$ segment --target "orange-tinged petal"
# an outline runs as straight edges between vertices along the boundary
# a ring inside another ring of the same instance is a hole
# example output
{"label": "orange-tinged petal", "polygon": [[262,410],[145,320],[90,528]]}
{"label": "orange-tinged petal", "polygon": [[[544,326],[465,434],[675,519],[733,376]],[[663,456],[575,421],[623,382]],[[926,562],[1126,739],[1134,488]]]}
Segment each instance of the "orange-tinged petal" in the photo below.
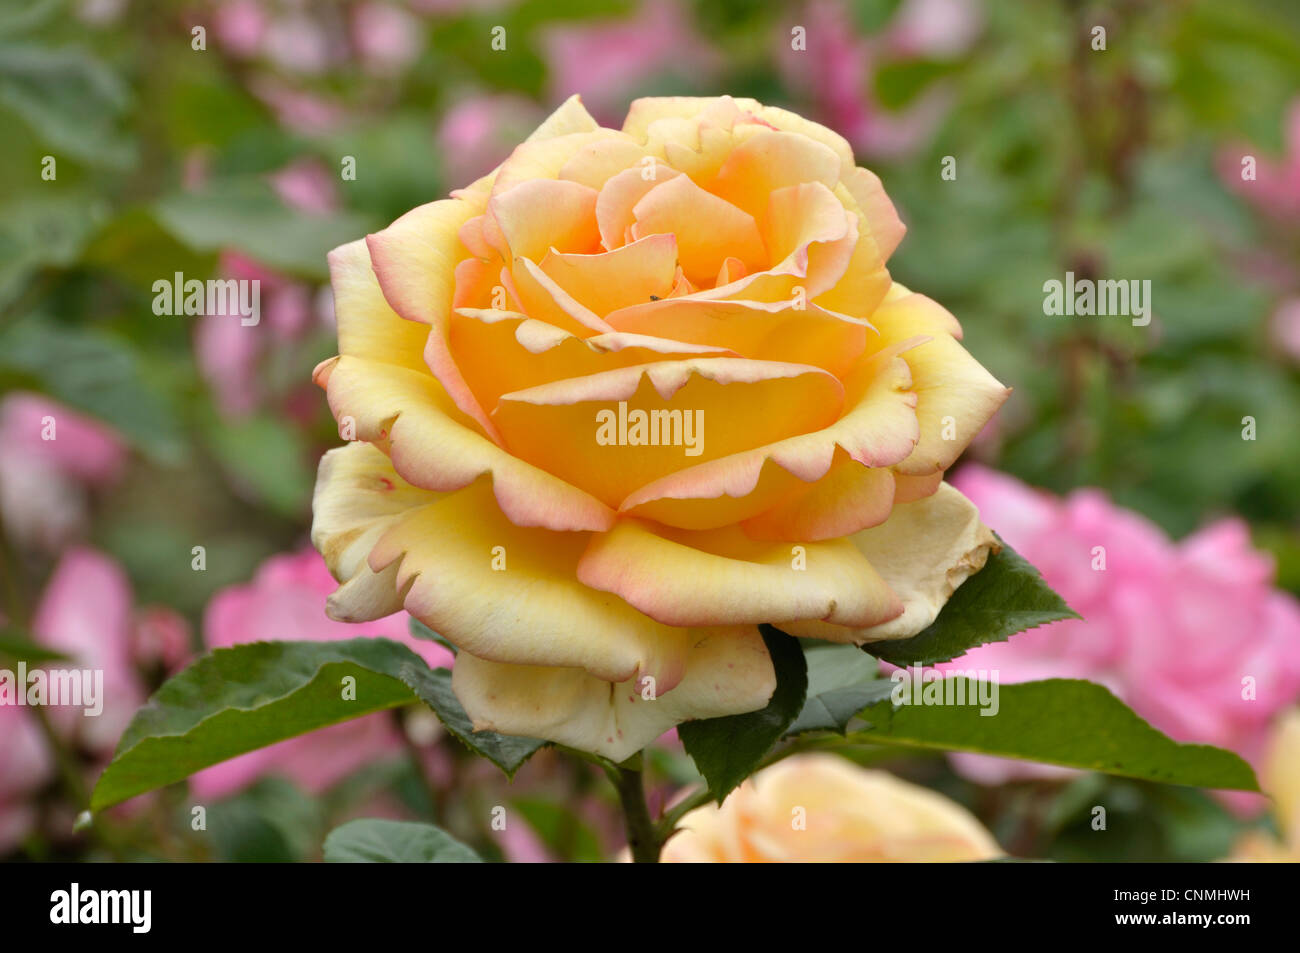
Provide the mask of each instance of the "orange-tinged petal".
{"label": "orange-tinged petal", "polygon": [[[824,478],[831,467],[838,447],[859,463],[871,467],[889,467],[908,456],[919,435],[909,370],[895,347],[862,363],[845,382],[851,408],[838,420],[824,428],[719,459],[707,461],[673,473],[645,485],[624,499],[619,509],[626,513],[644,514],[671,524],[679,509],[655,504],[664,500],[715,500],[724,497],[748,497],[755,493],[769,460],[807,484]],[[688,526],[702,528],[702,521],[714,510],[690,508]],[[754,516],[775,502],[760,494],[743,517]],[[729,506],[718,511],[732,516],[738,509]]]}
{"label": "orange-tinged petal", "polygon": [[611,251],[595,254],[551,253],[541,260],[539,267],[563,290],[598,316],[603,317],[615,310],[635,304],[665,298],[672,292],[677,270],[677,242],[673,235],[658,234],[638,240]]}
{"label": "orange-tinged petal", "polygon": [[611,332],[584,338],[515,312],[466,309],[453,315],[450,331],[451,348],[466,379],[483,407],[494,410],[502,394],[568,378],[582,377],[612,369],[646,363],[662,359],[697,355],[736,356],[726,350],[645,335]]}
{"label": "orange-tinged petal", "polygon": [[928,341],[902,354],[911,369],[914,391],[918,396],[917,413],[921,436],[911,455],[897,466],[900,473],[922,475],[948,469],[1007,398],[1011,391],[994,378],[951,335],[938,329],[956,321],[946,311],[925,296],[912,294],[881,306],[873,316],[885,348],[921,332],[934,334]]}
{"label": "orange-tinged petal", "polygon": [[539,526],[559,530],[602,530],[613,523],[613,511],[587,493],[515,457],[475,431],[469,419],[459,411],[432,375],[343,355],[330,361],[328,373],[324,374],[330,406],[337,419],[352,418],[358,438],[386,448],[397,472],[414,486],[441,491],[457,490],[490,472],[498,503],[510,520],[520,526]]}
{"label": "orange-tinged petal", "polygon": [[488,216],[499,228],[499,236],[491,229],[485,229],[485,240],[494,246],[505,262],[522,256],[539,262],[553,248],[563,252],[589,253],[597,250],[600,239],[595,220],[596,190],[580,184],[564,180],[537,179],[525,182],[503,193],[494,195],[488,204]]}
{"label": "orange-tinged petal", "polygon": [[841,448],[837,448],[834,461],[824,477],[797,490],[766,511],[745,521],[743,528],[750,538],[799,542],[839,538],[883,522],[888,518],[895,499],[895,478],[891,469],[867,467],[854,460]]}
{"label": "orange-tinged petal", "polygon": [[868,224],[868,231],[879,248],[882,258],[888,260],[901,241],[906,230],[892,202],[888,197],[878,176],[866,169],[857,167],[846,171],[842,178],[843,183]]}
{"label": "orange-tinged petal", "polygon": [[595,213],[603,247],[610,251],[626,243],[635,220],[633,211],[638,202],[657,186],[682,174],[658,160],[654,160],[650,165],[642,165],[622,171],[610,178],[602,187],[596,203]]}
{"label": "orange-tinged petal", "polygon": [[687,176],[677,176],[658,184],[641,198],[633,208],[634,223],[630,231],[634,239],[656,234],[672,234],[676,236],[680,263],[687,278],[697,285],[713,280],[728,257],[738,258],[750,271],[763,269],[767,260],[767,253],[757,225],[753,217],[725,201],[703,190]]}
{"label": "orange-tinged petal", "polygon": [[842,386],[832,375],[810,366],[727,358],[698,358],[639,365],[556,382],[504,395],[492,416],[512,452],[615,506],[636,488],[689,465],[692,460],[708,461],[788,436],[822,428],[836,418],[842,405]]}
{"label": "orange-tinged petal", "polygon": [[531,259],[521,258],[515,260],[512,270],[503,270],[501,277],[510,295],[521,311],[529,316],[581,336],[612,330],[611,326],[562,288]]}
{"label": "orange-tinged petal", "polygon": [[821,143],[803,136],[787,132],[761,129],[731,151],[715,179],[709,186],[710,191],[757,218],[766,214],[770,196],[778,190],[807,183],[820,183],[830,191],[839,180],[840,160],[833,150]]}
{"label": "orange-tinged petal", "polygon": [[644,303],[612,312],[605,318],[611,326],[620,331],[648,334],[724,348],[748,358],[814,365],[841,377],[866,349],[870,329],[866,323],[810,305],[801,310],[788,300],[775,304],[687,297]]}

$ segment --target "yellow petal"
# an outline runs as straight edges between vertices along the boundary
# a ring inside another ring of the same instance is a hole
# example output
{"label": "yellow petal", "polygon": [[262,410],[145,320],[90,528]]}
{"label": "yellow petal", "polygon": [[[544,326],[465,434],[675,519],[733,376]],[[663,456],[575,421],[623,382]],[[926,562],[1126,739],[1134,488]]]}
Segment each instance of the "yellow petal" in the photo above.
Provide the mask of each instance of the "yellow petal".
{"label": "yellow petal", "polygon": [[1000,548],[995,536],[980,520],[977,508],[954,488],[944,482],[936,493],[918,501],[894,506],[888,521],[851,536],[853,543],[902,601],[903,613],[879,625],[847,628],[814,623],[798,624],[786,629],[792,634],[841,642],[846,641],[861,642],[912,637],[930,625],[959,585],[983,567],[991,551]]}
{"label": "yellow petal", "polygon": [[881,306],[871,318],[879,331],[881,346],[887,347],[922,333],[932,335],[930,340],[902,354],[911,369],[921,436],[911,455],[897,466],[900,473],[920,476],[949,468],[1007,398],[1011,391],[997,381],[943,328],[957,325],[949,313],[926,296],[912,294]]}
{"label": "yellow petal", "polygon": [[648,191],[633,207],[634,222],[630,231],[634,239],[657,234],[672,234],[676,236],[680,263],[688,279],[698,285],[713,280],[728,257],[738,258],[749,271],[760,270],[767,264],[767,253],[757,225],[753,217],[725,201],[703,190],[685,175],[671,178]]}
{"label": "yellow petal", "polygon": [[409,612],[460,647],[482,659],[528,665],[574,666],[611,683],[648,675],[666,692],[681,681],[688,644],[687,632],[652,621],[614,595],[585,587],[577,579],[576,567],[589,535],[515,526],[500,512],[489,483],[484,479],[402,515],[374,545],[368,564],[379,573],[396,565],[396,587],[405,594],[404,605]]}
{"label": "yellow petal", "polygon": [[745,713],[765,707],[775,687],[775,675],[763,641],[754,626],[688,630],[690,644],[681,681],[666,693],[635,679],[612,685],[579,669],[501,664],[462,653],[453,670],[453,689],[477,729],[542,738],[601,755],[616,762],[624,760],[676,725],[689,720]]}
{"label": "yellow petal", "polygon": [[600,530],[612,524],[613,512],[587,493],[515,457],[473,429],[472,421],[460,412],[430,373],[422,374],[393,366],[345,356],[332,360],[327,376],[327,396],[336,419],[352,418],[358,438],[385,447],[398,473],[414,486],[445,492],[460,489],[489,472],[493,478],[493,488],[502,509],[518,526],[542,526],[558,530]]}
{"label": "yellow petal", "polygon": [[321,459],[313,501],[312,542],[341,586],[327,600],[326,612],[332,618],[347,622],[364,622],[390,615],[402,608],[402,596],[396,585],[396,567],[375,574],[366,563],[375,542],[404,514],[439,498],[439,494],[413,487],[398,475],[386,455],[369,444],[356,442],[327,452]]}
{"label": "yellow petal", "polygon": [[340,353],[418,370],[424,368],[423,349],[430,330],[426,324],[405,320],[394,311],[384,297],[372,267],[366,241],[361,239],[335,249],[328,255]]}
{"label": "yellow petal", "polygon": [[590,587],[616,593],[648,616],[673,626],[726,625],[766,622],[777,624],[807,619],[824,620],[835,625],[875,625],[898,615],[903,606],[851,540],[840,539],[797,546],[751,540],[737,527],[695,532],[670,529],[639,520],[621,519],[611,531],[594,535],[578,567],[579,578]]}

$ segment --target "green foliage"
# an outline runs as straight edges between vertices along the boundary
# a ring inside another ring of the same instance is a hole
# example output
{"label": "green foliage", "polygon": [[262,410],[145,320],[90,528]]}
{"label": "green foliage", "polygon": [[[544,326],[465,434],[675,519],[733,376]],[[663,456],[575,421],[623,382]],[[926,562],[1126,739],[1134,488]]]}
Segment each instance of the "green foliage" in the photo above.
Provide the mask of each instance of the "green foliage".
{"label": "green foliage", "polygon": [[478,863],[482,861],[471,849],[434,825],[383,819],[356,819],[333,830],[325,841],[323,852],[326,863]]}
{"label": "green foliage", "polygon": [[752,773],[772,746],[798,718],[804,706],[808,685],[808,673],[803,651],[797,640],[769,626],[762,626],[762,632],[776,673],[776,686],[768,705],[756,712],[688,722],[678,727],[678,734],[685,748],[706,780],[711,794],[721,804],[726,795]]}
{"label": "green foliage", "polygon": [[1037,570],[1003,542],[1001,552],[990,555],[983,569],[968,579],[955,591],[934,622],[919,634],[909,639],[865,643],[863,650],[884,661],[900,666],[931,665],[953,659],[979,645],[1005,640],[1016,633],[1056,621],[1079,617],[1043,580]]}
{"label": "green foliage", "polygon": [[471,721],[451,689],[451,673],[445,669],[431,670],[422,663],[402,666],[401,676],[419,698],[433,710],[447,730],[473,751],[489,760],[509,776],[513,776],[520,766],[548,742],[533,738],[505,735],[489,731],[475,731]]}
{"label": "green foliage", "polygon": [[406,647],[386,639],[363,638],[333,642],[256,642],[215,650],[170,679],[134,717],[92,794],[90,807],[96,812],[149,790],[178,781],[203,768],[235,756],[339,722],[410,703],[415,698],[398,673],[405,667],[418,668],[425,663]]}
{"label": "green foliage", "polygon": [[1104,687],[1084,680],[1056,679],[996,686],[997,711],[989,715],[971,700],[995,686],[957,675],[935,685],[965,694],[967,704],[894,704],[892,700],[881,700],[859,714],[871,727],[856,738],[864,742],[970,752],[1029,760],[1172,784],[1253,791],[1259,788],[1251,767],[1235,753],[1210,746],[1176,743],[1147,724]]}

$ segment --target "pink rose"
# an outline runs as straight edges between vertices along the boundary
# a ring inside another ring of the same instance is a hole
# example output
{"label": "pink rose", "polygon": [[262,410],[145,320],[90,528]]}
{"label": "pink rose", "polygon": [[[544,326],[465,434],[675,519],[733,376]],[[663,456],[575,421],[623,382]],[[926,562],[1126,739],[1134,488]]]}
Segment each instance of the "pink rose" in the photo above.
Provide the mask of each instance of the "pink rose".
{"label": "pink rose", "polygon": [[[253,641],[350,639],[364,636],[385,637],[407,645],[434,667],[451,666],[451,654],[436,643],[410,637],[406,613],[397,613],[359,627],[335,621],[325,616],[325,601],[336,586],[322,558],[310,548],[274,556],[261,565],[251,582],[228,587],[217,594],[208,605],[204,622],[206,643],[210,650]],[[196,774],[190,779],[198,798],[217,799],[241,789],[263,775],[273,773],[288,777],[307,790],[319,793],[378,757],[393,754],[401,750],[401,740],[389,714],[378,713],[273,745],[227,761]]]}
{"label": "pink rose", "polygon": [[[1045,626],[974,650],[940,668],[996,670],[1004,684],[1049,677],[1080,677],[1104,683],[1145,719],[1175,739],[1225,746],[1257,762],[1274,718],[1300,696],[1300,603],[1274,588],[1272,559],[1252,548],[1246,526],[1237,519],[1220,520],[1177,544],[1136,513],[1117,507],[1099,490],[1085,488],[1060,499],[978,465],[967,465],[952,481],[978,505],[982,515],[1085,618]],[[955,754],[958,768],[981,782],[996,783],[1015,777],[1042,776],[1041,766]]]}
{"label": "pink rose", "polygon": [[0,445],[5,448],[0,457],[0,508],[6,526],[18,541],[49,552],[56,551],[83,531],[88,520],[89,492],[112,485],[119,477],[126,460],[126,448],[112,428],[34,393],[14,392],[0,401]]}
{"label": "pink rose", "polygon": [[645,0],[631,18],[549,27],[542,33],[542,46],[548,69],[552,99],[559,101],[577,93],[597,120],[618,119],[618,109],[631,95],[643,91],[648,81],[666,72],[699,81],[708,76],[718,64],[718,54],[696,32],[686,7],[672,0]]}
{"label": "pink rose", "polygon": [[489,172],[508,157],[516,144],[543,119],[541,108],[524,97],[509,94],[471,96],[454,105],[444,116],[437,132],[437,142],[446,180],[454,182],[472,181]]}

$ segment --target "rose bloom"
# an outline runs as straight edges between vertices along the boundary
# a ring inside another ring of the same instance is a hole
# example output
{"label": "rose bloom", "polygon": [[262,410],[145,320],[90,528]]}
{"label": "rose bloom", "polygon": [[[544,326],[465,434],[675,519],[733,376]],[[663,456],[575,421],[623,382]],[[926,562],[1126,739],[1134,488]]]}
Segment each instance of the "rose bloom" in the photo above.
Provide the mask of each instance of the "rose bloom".
{"label": "rose bloom", "polygon": [[832,754],[809,754],[789,757],[757,773],[729,795],[721,807],[712,803],[688,813],[681,822],[682,830],[665,844],[660,861],[672,863],[841,862],[951,862],[988,860],[1004,855],[991,834],[964,808],[932,790],[900,780],[887,772],[864,769]]}
{"label": "rose bloom", "polygon": [[961,346],[957,321],[934,301],[892,283],[884,262],[905,231],[875,175],[856,166],[846,141],[824,127],[750,100],[674,98],[634,101],[621,131],[598,127],[574,96],[491,174],[330,255],[341,352],[314,373],[349,444],[322,458],[314,503],[313,540],[341,585],[327,603],[334,619],[363,622],[404,608],[461,647],[452,686],[477,728],[540,737],[621,760],[681,721],[754,711],[768,703],[776,678],[757,624],[842,643],[912,636],[931,622],[957,585],[982,566],[995,541],[968,500],[941,481],[947,468],[1008,394]]}
{"label": "rose bloom", "polygon": [[[1273,587],[1273,560],[1251,546],[1248,527],[1238,519],[1220,519],[1177,543],[1138,513],[1116,506],[1099,490],[1085,487],[1061,499],[982,466],[964,465],[954,480],[1007,540],[1083,618],[1054,623],[970,651],[940,669],[994,669],[1003,683],[1058,677],[1087,679],[1105,684],[1153,726],[1177,740],[1228,747],[1257,764],[1276,718],[1300,698],[1300,606],[1292,596]],[[1065,769],[959,753],[951,759],[965,775],[985,784],[1064,774]],[[1231,802],[1245,808],[1251,799],[1238,795]]]}
{"label": "rose bloom", "polygon": [[1292,709],[1279,719],[1260,773],[1261,786],[1272,798],[1273,806],[1272,813],[1279,836],[1275,837],[1261,831],[1250,832],[1240,840],[1229,859],[1247,862],[1300,862],[1300,709]]}

